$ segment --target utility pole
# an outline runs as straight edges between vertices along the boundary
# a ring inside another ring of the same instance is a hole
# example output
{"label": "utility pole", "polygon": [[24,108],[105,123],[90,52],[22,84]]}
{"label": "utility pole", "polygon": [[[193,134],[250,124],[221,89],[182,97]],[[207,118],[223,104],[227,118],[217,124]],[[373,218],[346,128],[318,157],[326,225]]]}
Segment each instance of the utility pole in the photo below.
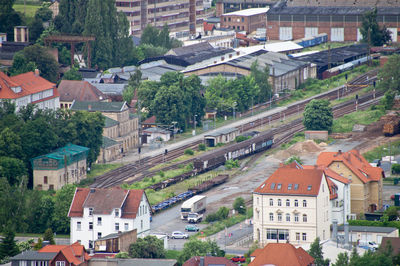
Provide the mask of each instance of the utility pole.
{"label": "utility pole", "polygon": [[332,46],[328,45],[328,69],[332,68],[331,67],[331,47]]}

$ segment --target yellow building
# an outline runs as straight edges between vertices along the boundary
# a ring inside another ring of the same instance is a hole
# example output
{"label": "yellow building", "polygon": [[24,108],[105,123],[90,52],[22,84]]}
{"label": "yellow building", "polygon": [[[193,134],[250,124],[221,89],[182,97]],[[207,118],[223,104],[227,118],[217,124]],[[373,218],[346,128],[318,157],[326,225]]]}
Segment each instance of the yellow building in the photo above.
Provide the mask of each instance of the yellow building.
{"label": "yellow building", "polygon": [[335,172],[351,181],[350,189],[351,191],[351,212],[357,214],[368,212],[372,212],[382,207],[382,180],[384,177],[384,171],[379,167],[372,167],[368,162],[357,150],[353,150],[346,152],[341,152],[340,150],[337,152],[323,152],[318,156],[317,165],[322,165],[328,167]]}

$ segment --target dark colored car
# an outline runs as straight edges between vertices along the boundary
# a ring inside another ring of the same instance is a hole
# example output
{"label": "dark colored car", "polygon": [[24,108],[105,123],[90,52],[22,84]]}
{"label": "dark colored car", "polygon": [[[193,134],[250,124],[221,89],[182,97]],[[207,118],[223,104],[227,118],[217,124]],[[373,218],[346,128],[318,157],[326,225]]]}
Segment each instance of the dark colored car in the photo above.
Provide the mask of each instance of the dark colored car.
{"label": "dark colored car", "polygon": [[230,259],[234,262],[239,262],[244,263],[246,260],[247,259],[243,256],[236,256]]}

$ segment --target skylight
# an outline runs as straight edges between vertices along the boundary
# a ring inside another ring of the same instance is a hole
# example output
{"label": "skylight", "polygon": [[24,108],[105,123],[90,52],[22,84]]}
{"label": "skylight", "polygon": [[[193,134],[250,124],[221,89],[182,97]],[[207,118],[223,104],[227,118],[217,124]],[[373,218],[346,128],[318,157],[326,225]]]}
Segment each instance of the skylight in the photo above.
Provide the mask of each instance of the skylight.
{"label": "skylight", "polygon": [[272,183],[271,185],[271,189],[275,189],[275,183]]}
{"label": "skylight", "polygon": [[288,186],[288,190],[291,190],[292,188],[292,184],[289,184]]}
{"label": "skylight", "polygon": [[310,191],[312,187],[312,185],[308,185],[307,190]]}
{"label": "skylight", "polygon": [[294,190],[297,190],[299,186],[299,184],[295,184],[294,186]]}
{"label": "skylight", "polygon": [[277,186],[277,190],[280,190],[282,185],[282,184],[279,183]]}

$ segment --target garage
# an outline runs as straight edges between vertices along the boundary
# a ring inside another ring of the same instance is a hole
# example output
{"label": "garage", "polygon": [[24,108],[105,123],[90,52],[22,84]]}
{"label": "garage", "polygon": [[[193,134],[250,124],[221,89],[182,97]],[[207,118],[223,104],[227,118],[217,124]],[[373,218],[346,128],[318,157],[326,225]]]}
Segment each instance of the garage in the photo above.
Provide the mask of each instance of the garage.
{"label": "garage", "polygon": [[344,28],[331,28],[331,41],[334,42],[343,42],[344,40]]}
{"label": "garage", "polygon": [[279,39],[282,40],[286,41],[287,40],[292,40],[293,38],[292,31],[292,27],[280,27],[279,30]]}

